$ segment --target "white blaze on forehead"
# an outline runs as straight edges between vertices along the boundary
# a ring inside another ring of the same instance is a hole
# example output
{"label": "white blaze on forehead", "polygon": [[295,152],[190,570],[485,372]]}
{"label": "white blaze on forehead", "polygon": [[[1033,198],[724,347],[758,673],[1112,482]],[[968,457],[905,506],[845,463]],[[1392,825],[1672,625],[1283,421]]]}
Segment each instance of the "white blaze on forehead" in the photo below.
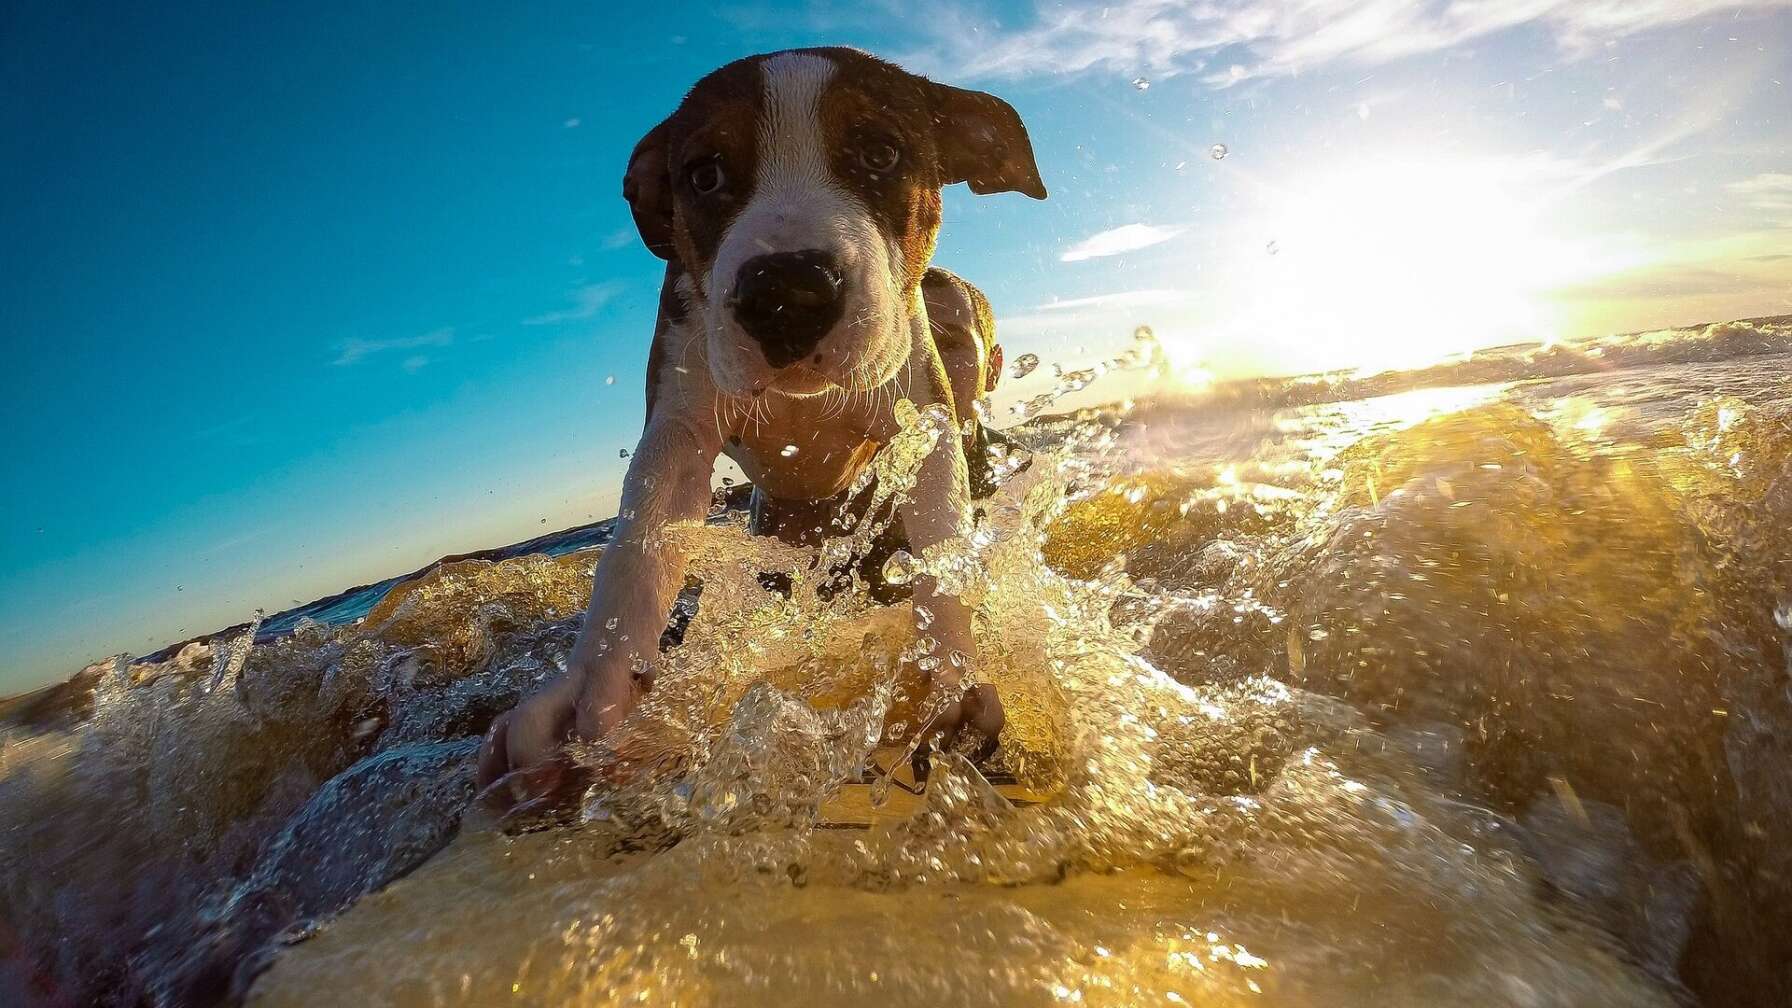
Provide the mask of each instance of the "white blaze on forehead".
{"label": "white blaze on forehead", "polygon": [[821,99],[837,72],[833,61],[807,52],[774,56],[759,65],[763,84],[763,110],[759,118],[752,194],[730,227],[712,267],[713,289],[729,290],[743,261],[762,254],[816,249],[831,252],[850,267],[853,253],[850,219],[869,216],[864,205],[832,175],[827,142],[820,119]]}
{"label": "white blaze on forehead", "polygon": [[710,289],[721,293],[708,306],[712,371],[722,389],[731,394],[760,386],[769,370],[757,346],[733,318],[730,298],[744,263],[759,255],[813,250],[828,254],[841,271],[846,295],[841,320],[819,345],[829,381],[861,390],[886,382],[906,355],[908,315],[897,295],[907,281],[892,271],[903,268],[899,249],[881,227],[868,205],[834,173],[830,147],[841,138],[827,137],[821,118],[823,97],[837,81],[838,66],[827,57],[811,53],[784,53],[759,64],[763,93],[751,195],[727,230],[710,268]]}
{"label": "white blaze on forehead", "polygon": [[804,189],[820,187],[837,188],[828,171],[827,147],[819,116],[821,97],[837,71],[834,62],[816,54],[793,53],[776,56],[760,65],[765,87],[765,113],[760,124],[758,177],[755,195],[792,195]]}

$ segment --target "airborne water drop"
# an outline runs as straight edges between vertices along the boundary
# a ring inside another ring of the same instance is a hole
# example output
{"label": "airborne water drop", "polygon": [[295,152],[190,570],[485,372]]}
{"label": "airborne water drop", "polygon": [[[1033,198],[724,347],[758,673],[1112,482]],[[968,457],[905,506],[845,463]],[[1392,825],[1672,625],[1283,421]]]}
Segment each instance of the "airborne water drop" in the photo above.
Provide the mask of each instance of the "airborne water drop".
{"label": "airborne water drop", "polygon": [[909,583],[917,572],[916,563],[912,555],[907,550],[898,550],[889,557],[884,566],[883,573],[885,580],[891,585],[901,585]]}

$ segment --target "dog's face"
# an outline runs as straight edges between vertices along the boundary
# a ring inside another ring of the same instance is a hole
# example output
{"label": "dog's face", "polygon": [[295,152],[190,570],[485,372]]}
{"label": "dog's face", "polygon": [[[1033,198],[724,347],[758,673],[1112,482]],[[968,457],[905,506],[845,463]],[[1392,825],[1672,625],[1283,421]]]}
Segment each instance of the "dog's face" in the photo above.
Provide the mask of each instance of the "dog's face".
{"label": "dog's face", "polygon": [[939,85],[856,50],[813,48],[752,57],[725,66],[699,81],[676,111],[637,144],[623,187],[648,249],[684,268],[692,315],[706,328],[711,369],[718,390],[735,396],[774,390],[793,395],[875,388],[891,378],[907,357],[920,282],[932,254],[940,220],[940,188],[964,180],[978,193],[1017,191],[1041,199],[1046,196],[1024,127],[1011,107],[993,96]]}

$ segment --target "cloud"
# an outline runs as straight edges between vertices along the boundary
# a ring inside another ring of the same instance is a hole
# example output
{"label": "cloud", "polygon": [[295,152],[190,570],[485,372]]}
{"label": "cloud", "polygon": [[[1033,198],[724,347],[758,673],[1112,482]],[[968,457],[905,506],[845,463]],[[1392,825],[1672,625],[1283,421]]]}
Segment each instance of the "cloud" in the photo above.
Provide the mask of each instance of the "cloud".
{"label": "cloud", "polygon": [[1771,195],[1777,197],[1792,196],[1792,174],[1784,173],[1763,173],[1744,180],[1740,180],[1729,184],[1730,191],[1751,196]]}
{"label": "cloud", "polygon": [[1077,311],[1094,308],[1122,308],[1151,306],[1174,303],[1186,300],[1190,296],[1186,292],[1162,289],[1143,289],[1139,290],[1115,292],[1087,297],[1055,300],[1036,306],[1035,311]]}
{"label": "cloud", "polygon": [[1664,267],[1616,275],[1562,289],[1557,295],[1565,299],[1603,299],[1625,301],[1639,301],[1688,298],[1698,296],[1752,294],[1772,290],[1759,275],[1730,268],[1670,264]]}
{"label": "cloud", "polygon": [[1116,326],[1127,332],[1139,321],[1159,323],[1171,318],[1180,318],[1197,295],[1190,291],[1166,289],[1141,289],[1050,301],[1013,315],[1001,314],[998,318],[998,329],[1004,338],[1023,337],[1034,340],[1080,339],[1091,333],[1114,331]]}
{"label": "cloud", "polygon": [[618,229],[605,237],[600,243],[600,249],[606,251],[613,251],[630,245],[636,240],[636,232],[632,226]]}
{"label": "cloud", "polygon": [[352,338],[343,341],[339,346],[339,353],[333,364],[337,366],[352,365],[368,357],[389,351],[413,349],[429,346],[448,346],[454,341],[455,329],[445,328],[418,336],[379,340]]}
{"label": "cloud", "polygon": [[1098,233],[1075,244],[1064,251],[1060,258],[1064,262],[1073,262],[1119,254],[1153,246],[1169,240],[1182,232],[1182,228],[1166,227],[1134,223]]}
{"label": "cloud", "polygon": [[1547,31],[1566,55],[1584,55],[1607,41],[1716,14],[1729,15],[1792,8],[1792,0],[1340,0],[1122,0],[1075,6],[1037,1],[1031,21],[1015,29],[944,6],[920,20],[933,26],[932,40],[907,59],[913,64],[970,78],[994,78],[1101,71],[1127,75],[1165,76],[1198,72],[1208,83],[1223,86],[1254,77],[1283,76],[1332,64],[1364,66],[1451,48],[1512,28],[1533,25]]}
{"label": "cloud", "polygon": [[1740,197],[1748,209],[1777,218],[1783,223],[1792,223],[1792,173],[1764,173],[1731,183],[1726,187],[1729,192]]}
{"label": "cloud", "polygon": [[196,441],[212,442],[237,447],[252,445],[260,440],[252,425],[260,418],[258,413],[247,413],[189,432],[187,436]]}
{"label": "cloud", "polygon": [[627,286],[623,281],[605,281],[576,288],[572,295],[572,306],[538,315],[524,320],[525,325],[549,325],[589,319],[593,317]]}
{"label": "cloud", "polygon": [[263,538],[275,530],[273,526],[251,528],[236,535],[225,538],[199,551],[200,556],[209,556],[239,547]]}

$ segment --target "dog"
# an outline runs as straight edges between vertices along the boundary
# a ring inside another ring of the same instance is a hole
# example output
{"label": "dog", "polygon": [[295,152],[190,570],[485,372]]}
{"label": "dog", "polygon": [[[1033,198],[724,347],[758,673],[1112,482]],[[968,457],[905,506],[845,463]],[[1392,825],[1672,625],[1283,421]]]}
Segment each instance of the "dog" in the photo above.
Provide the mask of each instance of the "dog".
{"label": "dog", "polygon": [[[921,295],[941,223],[941,189],[963,181],[977,195],[1010,192],[1047,198],[1025,126],[1011,105],[992,95],[938,84],[857,49],[814,47],[753,56],[723,66],[697,82],[673,113],[639,140],[629,160],[622,189],[644,246],[667,263],[647,371],[646,424],[626,476],[614,536],[598,563],[588,610],[565,670],[492,724],[481,750],[477,778],[492,804],[515,809],[539,802],[565,782],[561,746],[573,736],[600,741],[631,711],[650,682],[662,628],[685,575],[684,559],[662,531],[671,523],[703,520],[709,508],[714,459],[727,454],[766,498],[785,502],[824,502],[845,492],[901,427],[895,407],[902,400],[945,417],[955,432],[963,419]],[[975,661],[971,609],[924,572],[910,584],[916,608],[930,614],[932,688],[953,699],[923,727],[920,737],[949,747],[967,721],[992,738],[1002,723],[1000,701],[989,687],[961,688]],[[916,556],[970,532],[969,480],[963,439],[940,435],[894,514]]]}

